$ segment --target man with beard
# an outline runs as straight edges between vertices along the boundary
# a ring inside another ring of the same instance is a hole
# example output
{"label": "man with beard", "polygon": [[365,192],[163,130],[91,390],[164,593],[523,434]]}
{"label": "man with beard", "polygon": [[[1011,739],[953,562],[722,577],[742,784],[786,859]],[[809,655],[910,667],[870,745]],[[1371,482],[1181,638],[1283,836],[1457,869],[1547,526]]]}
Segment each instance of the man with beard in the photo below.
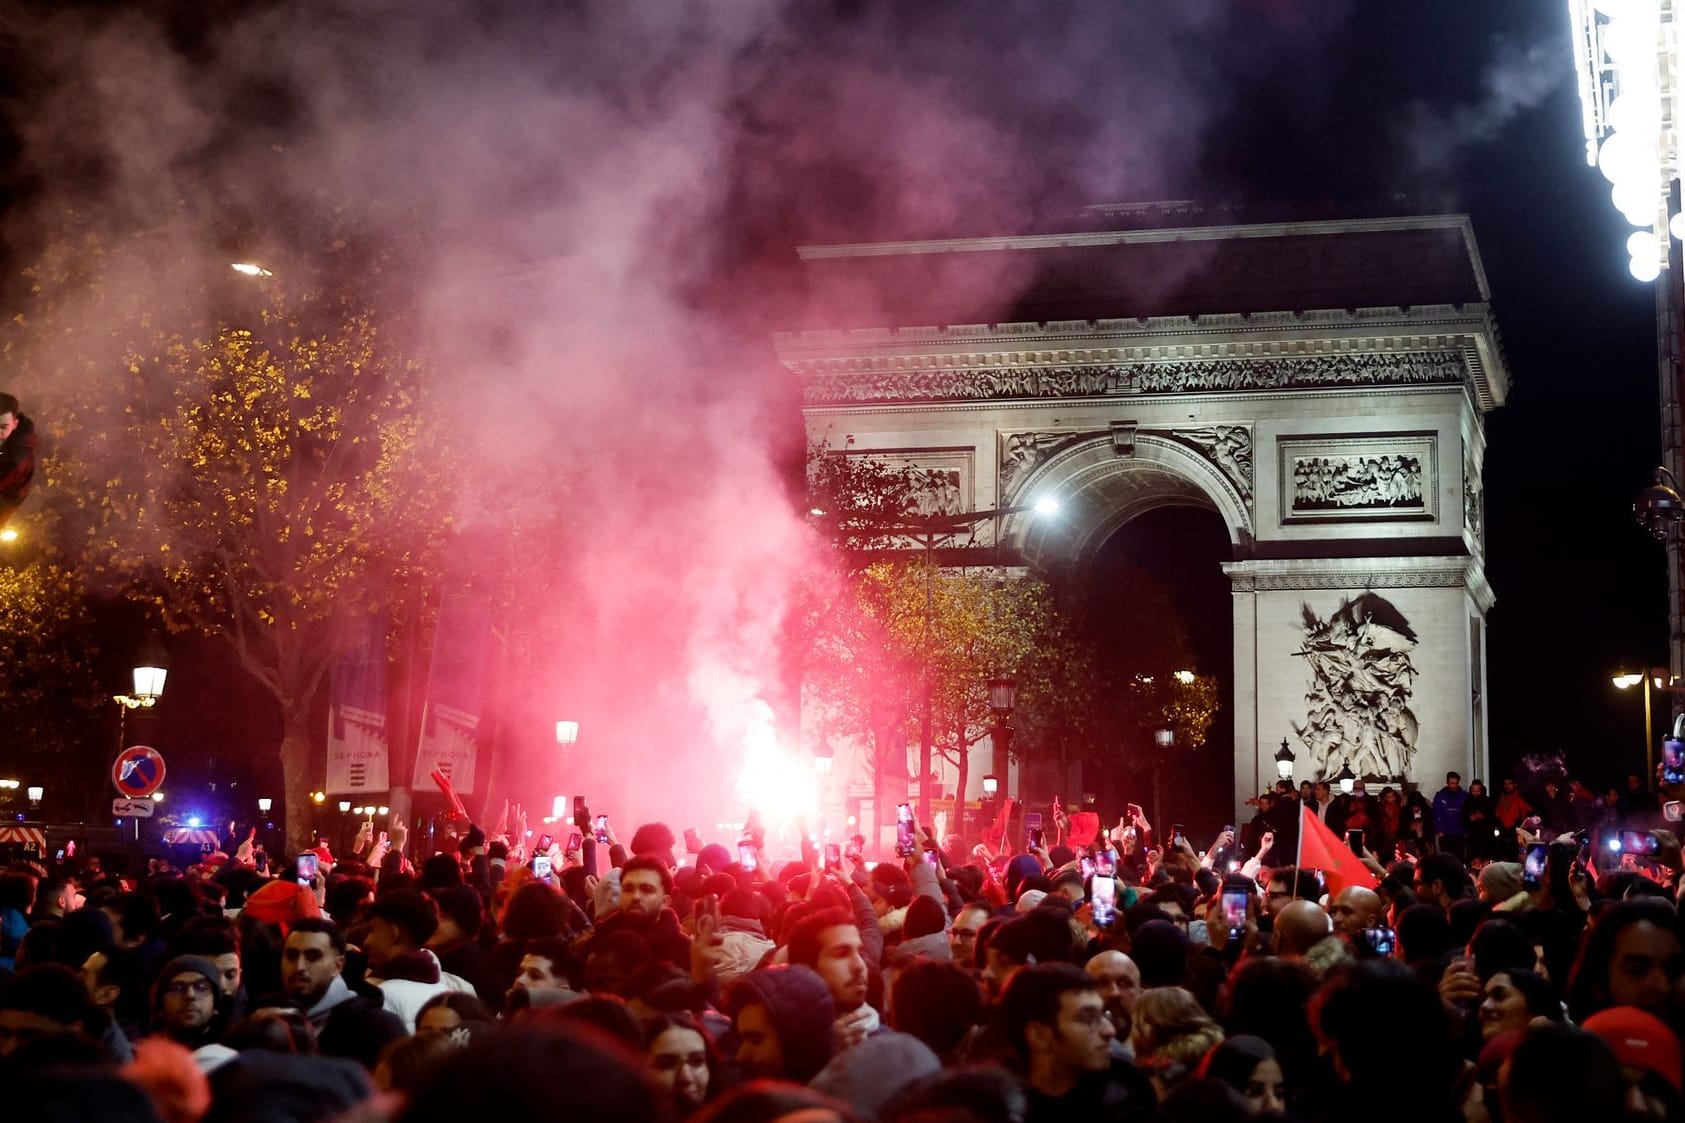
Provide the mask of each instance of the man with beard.
{"label": "man with beard", "polygon": [[1112,1058],[1111,1043],[1117,1032],[1105,1010],[1095,980],[1073,965],[1053,962],[1026,967],[1014,976],[1003,999],[1006,1029],[1028,1087],[1029,1108],[1025,1123],[1072,1119],[1118,1121],[1152,1118],[1157,1106],[1152,1086],[1129,1064]]}
{"label": "man with beard", "polygon": [[1095,981],[1105,1011],[1110,1018],[1116,1034],[1112,1049],[1113,1053],[1126,1060],[1133,1060],[1133,1054],[1128,1041],[1134,1002],[1143,990],[1140,969],[1128,956],[1115,950],[1104,950],[1093,956],[1085,966],[1086,973]]}
{"label": "man with beard", "polygon": [[222,993],[219,968],[203,956],[183,955],[168,962],[158,976],[153,991],[153,1025],[156,1033],[190,1050],[203,1069],[210,1071],[230,1058],[234,1052],[216,1043],[224,1027],[227,1002]]}
{"label": "man with beard", "polygon": [[[407,1035],[401,1019],[385,1010],[382,993],[367,987],[354,991],[344,978],[346,939],[338,926],[322,918],[303,918],[293,924],[282,950],[281,981],[284,994],[303,1009],[317,1032],[317,1044],[322,1054],[357,1060],[372,1071],[384,1045]],[[258,1002],[259,1007],[272,1003]]]}
{"label": "man with beard", "polygon": [[837,1014],[834,1045],[838,1053],[882,1030],[877,1011],[867,1004],[868,973],[859,930],[851,913],[839,908],[821,910],[804,918],[792,929],[788,944],[789,962],[813,969],[824,980],[830,992]]}
{"label": "man with beard", "polygon": [[658,960],[690,970],[690,939],[685,936],[676,913],[670,906],[673,886],[672,873],[657,859],[647,856],[631,858],[620,871],[619,908],[599,921],[594,939],[619,931],[630,931],[642,937]]}

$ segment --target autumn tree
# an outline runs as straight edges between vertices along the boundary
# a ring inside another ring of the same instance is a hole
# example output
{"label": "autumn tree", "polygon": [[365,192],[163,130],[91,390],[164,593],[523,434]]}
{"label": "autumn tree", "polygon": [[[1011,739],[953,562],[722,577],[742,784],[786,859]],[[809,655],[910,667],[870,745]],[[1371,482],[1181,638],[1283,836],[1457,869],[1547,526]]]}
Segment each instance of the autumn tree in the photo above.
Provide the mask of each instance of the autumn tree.
{"label": "autumn tree", "polygon": [[154,230],[111,246],[96,239],[60,243],[55,257],[33,270],[31,292],[5,343],[22,366],[105,376],[62,379],[54,417],[57,441],[48,481],[68,509],[69,545],[86,571],[147,602],[170,629],[197,629],[225,637],[238,665],[275,699],[283,719],[276,748],[284,776],[289,841],[304,842],[316,765],[311,710],[333,664],[361,632],[360,622],[433,572],[433,555],[451,520],[447,434],[429,422],[426,380],[398,305],[378,305],[367,254],[354,260],[345,240],[335,240],[295,279],[254,277],[231,297],[213,288],[131,291],[145,280],[133,263],[151,251],[167,264],[169,247]]}

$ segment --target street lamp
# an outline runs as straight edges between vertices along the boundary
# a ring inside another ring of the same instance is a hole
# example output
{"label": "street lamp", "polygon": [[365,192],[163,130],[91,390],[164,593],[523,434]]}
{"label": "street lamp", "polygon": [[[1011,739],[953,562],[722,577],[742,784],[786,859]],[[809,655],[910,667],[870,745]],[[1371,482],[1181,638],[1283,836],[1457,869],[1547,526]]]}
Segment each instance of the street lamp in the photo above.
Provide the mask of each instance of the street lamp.
{"label": "street lamp", "polygon": [[995,797],[998,793],[999,787],[999,781],[997,775],[989,774],[982,777],[982,789],[985,796],[991,798]]}
{"label": "street lamp", "polygon": [[32,785],[27,788],[27,797],[31,807],[38,807],[44,798],[44,787],[39,785]]}
{"label": "street lamp", "polygon": [[167,675],[167,657],[157,639],[151,638],[142,648],[132,673],[133,693],[112,695],[113,700],[120,705],[119,750],[126,748],[124,731],[127,713],[133,709],[154,707],[163,692]]}
{"label": "street lamp", "polygon": [[1671,673],[1666,668],[1652,668],[1647,672],[1623,672],[1612,676],[1611,681],[1615,687],[1624,690],[1642,684],[1644,705],[1645,735],[1646,787],[1654,785],[1654,735],[1653,730],[1652,689],[1672,693],[1680,693],[1681,689],[1673,686]]}
{"label": "street lamp", "polygon": [[273,806],[273,800],[269,797],[262,797],[257,800],[257,806],[260,812],[265,815],[269,814]]}
{"label": "street lamp", "polygon": [[350,812],[352,805],[349,801],[342,800],[337,803],[338,810],[343,814]]}
{"label": "street lamp", "polygon": [[823,743],[813,748],[813,760],[816,770],[822,779],[829,776],[834,764],[834,749],[827,743]]}
{"label": "street lamp", "polygon": [[578,721],[562,720],[556,723],[556,740],[560,745],[567,746],[577,743],[580,727]]}
{"label": "street lamp", "polygon": [[1009,722],[1015,707],[1016,681],[1009,677],[995,677],[988,682],[988,703],[995,719],[991,732],[992,755],[991,772],[997,777],[1008,776],[1011,730]]}
{"label": "street lamp", "polygon": [[1291,779],[1293,775],[1293,768],[1296,757],[1291,750],[1287,739],[1283,738],[1280,749],[1276,753],[1274,757],[1279,779]]}
{"label": "street lamp", "polygon": [[1356,780],[1356,776],[1352,772],[1348,761],[1336,778],[1341,795],[1352,795]]}

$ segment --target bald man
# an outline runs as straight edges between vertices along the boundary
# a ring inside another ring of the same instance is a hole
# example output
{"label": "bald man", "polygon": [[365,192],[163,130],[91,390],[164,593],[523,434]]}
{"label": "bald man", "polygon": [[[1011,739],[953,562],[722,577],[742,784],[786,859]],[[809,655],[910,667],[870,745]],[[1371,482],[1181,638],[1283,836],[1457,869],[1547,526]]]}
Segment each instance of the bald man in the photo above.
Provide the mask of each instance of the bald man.
{"label": "bald man", "polygon": [[1353,886],[1342,890],[1331,903],[1330,911],[1335,931],[1349,944],[1357,945],[1363,942],[1363,929],[1384,926],[1385,907],[1380,897],[1371,889]]}
{"label": "bald man", "polygon": [[1106,950],[1098,953],[1089,960],[1085,967],[1086,973],[1096,981],[1104,1009],[1117,1033],[1112,1046],[1113,1053],[1132,1061],[1133,1053],[1128,1042],[1133,1007],[1143,988],[1139,968],[1129,956],[1114,950]]}
{"label": "bald man", "polygon": [[1298,900],[1288,903],[1275,918],[1272,936],[1274,954],[1283,959],[1302,959],[1317,944],[1333,933],[1333,925],[1328,914],[1315,901]]}

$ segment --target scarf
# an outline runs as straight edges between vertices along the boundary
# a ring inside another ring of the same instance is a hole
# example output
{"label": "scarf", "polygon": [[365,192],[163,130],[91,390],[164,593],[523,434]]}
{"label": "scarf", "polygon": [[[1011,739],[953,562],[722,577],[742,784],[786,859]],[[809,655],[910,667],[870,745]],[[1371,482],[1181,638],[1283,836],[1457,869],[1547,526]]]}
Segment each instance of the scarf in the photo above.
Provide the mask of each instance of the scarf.
{"label": "scarf", "polygon": [[880,1029],[881,1024],[878,1012],[868,1004],[864,1004],[856,1010],[837,1018],[834,1024],[834,1039],[836,1052],[840,1052],[856,1045]]}

